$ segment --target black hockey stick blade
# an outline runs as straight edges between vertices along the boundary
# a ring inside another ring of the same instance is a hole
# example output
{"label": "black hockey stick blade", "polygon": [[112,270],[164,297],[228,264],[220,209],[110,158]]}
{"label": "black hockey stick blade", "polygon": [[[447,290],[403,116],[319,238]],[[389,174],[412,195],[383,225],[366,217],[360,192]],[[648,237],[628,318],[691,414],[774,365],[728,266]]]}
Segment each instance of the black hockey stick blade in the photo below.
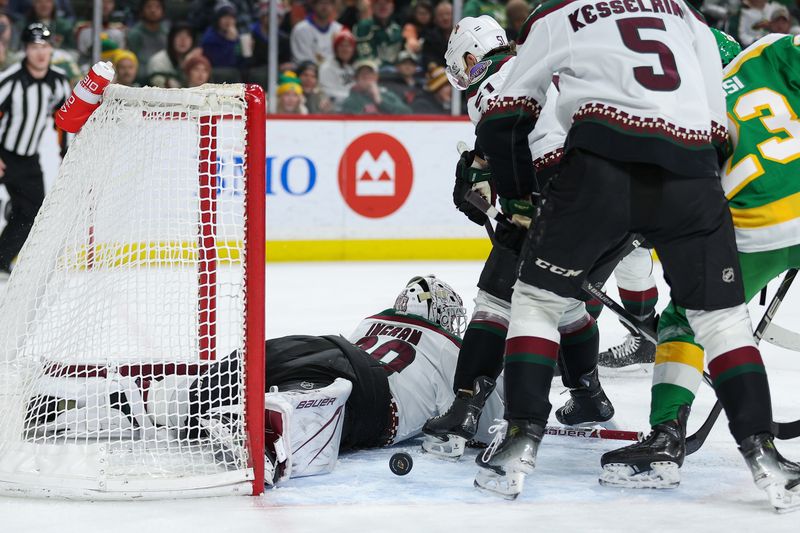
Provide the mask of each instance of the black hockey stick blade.
{"label": "black hockey stick blade", "polygon": [[783,440],[788,440],[800,437],[800,419],[792,422],[772,422],[772,431],[776,438]]}
{"label": "black hockey stick blade", "polygon": [[700,449],[704,443],[717,420],[722,410],[722,406],[720,402],[716,400],[711,412],[706,420],[696,432],[686,438],[686,454],[691,455]]}

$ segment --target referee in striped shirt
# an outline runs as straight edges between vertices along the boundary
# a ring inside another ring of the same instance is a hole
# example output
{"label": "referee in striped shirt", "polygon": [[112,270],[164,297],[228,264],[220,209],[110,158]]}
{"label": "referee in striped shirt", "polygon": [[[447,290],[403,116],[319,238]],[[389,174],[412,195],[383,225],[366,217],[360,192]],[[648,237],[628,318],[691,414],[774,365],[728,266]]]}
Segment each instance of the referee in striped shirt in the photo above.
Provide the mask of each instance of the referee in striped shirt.
{"label": "referee in striped shirt", "polygon": [[19,252],[28,236],[35,217],[44,199],[44,188],[43,175],[39,160],[39,146],[43,132],[49,120],[64,102],[71,92],[68,80],[63,72],[50,66],[52,51],[50,30],[41,23],[33,23],[24,30],[21,39],[25,47],[25,57],[22,62],[11,66],[0,74],[0,181],[5,186],[10,198],[11,214],[7,224],[0,235],[0,279],[8,276],[12,261]]}

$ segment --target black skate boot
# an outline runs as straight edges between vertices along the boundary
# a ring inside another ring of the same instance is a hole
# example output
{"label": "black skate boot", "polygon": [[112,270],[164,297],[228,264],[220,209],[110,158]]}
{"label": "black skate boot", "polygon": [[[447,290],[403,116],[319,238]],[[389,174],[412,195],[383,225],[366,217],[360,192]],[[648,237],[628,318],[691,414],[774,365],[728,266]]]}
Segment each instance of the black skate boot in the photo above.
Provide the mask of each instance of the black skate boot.
{"label": "black skate boot", "polygon": [[774,443],[774,437],[768,433],[760,433],[742,440],[739,444],[739,449],[749,467],[756,485],[767,493],[770,502],[779,513],[792,511],[800,509],[800,464],[785,459],[776,449]]}
{"label": "black skate boot", "polygon": [[[629,332],[622,343],[620,345],[614,346],[599,354],[598,364],[605,367],[614,368],[624,367],[635,364],[653,363],[655,359],[656,346],[644,337],[637,331],[629,329]],[[653,315],[645,321],[652,331],[657,331],[658,315]]]}
{"label": "black skate boot", "polygon": [[677,487],[680,482],[680,469],[686,456],[686,424],[690,409],[688,405],[680,408],[677,419],[653,427],[651,433],[641,442],[605,453],[601,459],[603,471],[599,480],[600,485],[633,488],[651,488],[660,489]]}
{"label": "black skate boot", "polygon": [[495,381],[482,375],[475,380],[472,391],[459,390],[452,404],[444,414],[429,419],[424,425],[422,430],[425,435],[422,445],[424,450],[440,457],[457,460],[463,455],[466,443],[474,437],[477,432],[481,412],[488,398],[494,390]]}
{"label": "black skate boot", "polygon": [[556,418],[562,424],[570,426],[603,422],[610,420],[614,415],[614,408],[603,390],[599,380],[597,366],[592,371],[582,375],[578,380],[579,386],[570,390],[570,398],[565,405],[556,411]]}
{"label": "black skate boot", "polygon": [[480,467],[473,484],[479,488],[499,495],[507,499],[515,499],[523,489],[525,475],[531,473],[534,469],[538,448],[544,433],[544,427],[525,420],[510,420],[495,425],[490,428],[490,433],[496,433],[492,443],[481,453],[476,458],[476,463]]}

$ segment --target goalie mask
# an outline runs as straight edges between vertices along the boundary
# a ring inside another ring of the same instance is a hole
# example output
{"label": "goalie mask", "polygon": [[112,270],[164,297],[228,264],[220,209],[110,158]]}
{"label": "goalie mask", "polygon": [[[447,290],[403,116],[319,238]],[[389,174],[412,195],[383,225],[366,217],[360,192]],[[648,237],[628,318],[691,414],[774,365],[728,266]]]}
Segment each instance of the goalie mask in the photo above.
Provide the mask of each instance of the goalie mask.
{"label": "goalie mask", "polygon": [[414,277],[409,281],[404,289],[398,296],[395,302],[394,308],[399,314],[420,316],[440,326],[448,332],[461,337],[466,329],[466,311],[461,298],[450,286],[432,275],[422,277]]}
{"label": "goalie mask", "polygon": [[[487,66],[480,61],[491,50],[509,45],[505,31],[493,18],[487,15],[476,17],[465,17],[456,24],[451,33],[445,55],[446,71],[448,79],[453,86],[464,91],[472,82],[476,78],[486,71]],[[469,68],[466,62],[467,54],[472,54],[479,63]]]}

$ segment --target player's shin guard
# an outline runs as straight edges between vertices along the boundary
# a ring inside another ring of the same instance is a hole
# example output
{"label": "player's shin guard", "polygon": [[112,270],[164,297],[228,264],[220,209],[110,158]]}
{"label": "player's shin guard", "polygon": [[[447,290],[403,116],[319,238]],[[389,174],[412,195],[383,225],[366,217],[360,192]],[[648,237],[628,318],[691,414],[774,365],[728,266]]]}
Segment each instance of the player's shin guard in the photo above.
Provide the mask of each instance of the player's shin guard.
{"label": "player's shin guard", "polygon": [[559,325],[559,331],[561,335],[562,365],[563,372],[562,379],[563,385],[571,389],[579,386],[578,379],[583,375],[593,370],[597,365],[599,342],[599,332],[594,319],[587,313],[578,320],[566,325]]}
{"label": "player's shin guard", "polygon": [[493,379],[498,377],[503,367],[503,355],[507,330],[507,322],[500,317],[487,313],[480,313],[476,312],[468,327],[463,339],[456,367],[453,388],[456,393],[460,390],[471,390],[475,379],[480,376],[487,376]]}
{"label": "player's shin guard", "polygon": [[506,345],[504,370],[506,410],[506,418],[528,420],[540,425],[545,425],[552,406],[549,401],[549,392],[558,355],[560,337],[557,327],[563,313],[571,301],[551,292],[517,281],[513,295],[511,321]]}
{"label": "player's shin guard", "polygon": [[765,369],[760,353],[752,338],[752,329],[746,304],[735,307],[716,311],[705,311],[687,310],[687,318],[696,335],[697,343],[705,347],[708,360],[708,366],[717,395],[728,417],[730,430],[737,442],[756,434],[771,432],[772,415],[770,393]]}

